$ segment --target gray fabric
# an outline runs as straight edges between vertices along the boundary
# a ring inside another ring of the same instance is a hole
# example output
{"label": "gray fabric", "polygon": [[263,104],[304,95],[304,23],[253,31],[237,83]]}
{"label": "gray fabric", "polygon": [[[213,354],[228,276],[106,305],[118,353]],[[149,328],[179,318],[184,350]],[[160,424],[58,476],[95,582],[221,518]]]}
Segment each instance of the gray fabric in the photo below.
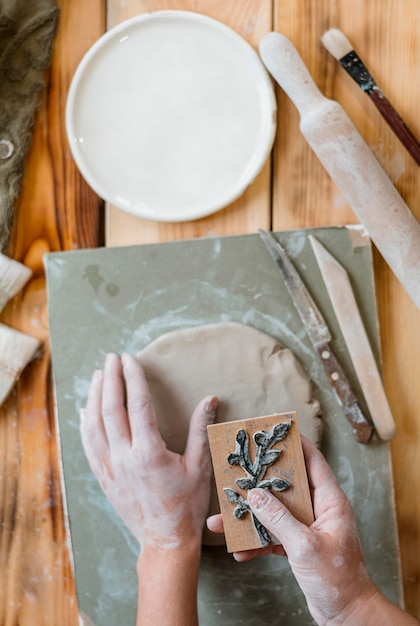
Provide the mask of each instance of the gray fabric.
{"label": "gray fabric", "polygon": [[0,0],[0,251],[5,252],[8,244],[13,223],[14,207],[20,191],[26,156],[30,146],[35,115],[40,103],[45,83],[45,71],[50,63],[59,15],[59,11],[56,0]]}

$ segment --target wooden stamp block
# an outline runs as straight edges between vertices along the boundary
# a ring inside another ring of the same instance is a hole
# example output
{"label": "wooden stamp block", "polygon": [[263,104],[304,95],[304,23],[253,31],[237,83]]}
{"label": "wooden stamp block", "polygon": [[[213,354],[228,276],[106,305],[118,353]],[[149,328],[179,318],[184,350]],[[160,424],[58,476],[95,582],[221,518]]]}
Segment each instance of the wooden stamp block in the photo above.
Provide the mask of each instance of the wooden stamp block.
{"label": "wooden stamp block", "polygon": [[249,509],[247,498],[248,490],[256,486],[269,489],[278,498],[283,501],[296,518],[309,526],[314,520],[311,499],[296,413],[291,412],[211,425],[207,428],[219,502],[223,519],[226,542],[228,553],[262,547],[272,540],[265,529],[253,515]]}

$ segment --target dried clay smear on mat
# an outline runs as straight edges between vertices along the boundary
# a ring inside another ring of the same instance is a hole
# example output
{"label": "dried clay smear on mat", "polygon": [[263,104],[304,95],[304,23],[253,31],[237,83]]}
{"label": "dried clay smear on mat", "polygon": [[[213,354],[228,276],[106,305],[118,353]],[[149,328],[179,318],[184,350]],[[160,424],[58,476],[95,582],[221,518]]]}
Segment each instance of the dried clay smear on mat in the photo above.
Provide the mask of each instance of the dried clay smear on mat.
{"label": "dried clay smear on mat", "polygon": [[[160,430],[169,449],[183,454],[185,447],[190,416],[198,402],[207,395],[216,395],[219,399],[218,422],[237,420],[289,411],[296,411],[301,432],[316,445],[320,445],[322,433],[319,403],[312,398],[311,382],[294,354],[270,336],[249,326],[233,322],[193,327],[172,332],[161,336],[141,351],[138,357],[145,370]],[[213,485],[210,507],[211,514],[219,511],[216,489]],[[224,540],[205,530],[204,543],[219,544]]]}

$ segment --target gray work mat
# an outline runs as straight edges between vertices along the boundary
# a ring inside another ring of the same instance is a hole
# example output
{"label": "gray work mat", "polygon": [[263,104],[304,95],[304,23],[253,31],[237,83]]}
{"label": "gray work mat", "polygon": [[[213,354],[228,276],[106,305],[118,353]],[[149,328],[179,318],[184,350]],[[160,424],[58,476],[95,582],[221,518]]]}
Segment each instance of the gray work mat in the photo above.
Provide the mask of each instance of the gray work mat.
{"label": "gray work mat", "polygon": [[[137,599],[136,561],[139,548],[108,503],[89,468],[79,437],[79,409],[85,405],[89,383],[94,369],[103,367],[106,352],[136,353],[156,337],[176,329],[217,322],[236,321],[268,333],[294,352],[312,379],[314,396],[320,401],[325,425],[323,451],[354,507],[367,566],[377,585],[394,603],[402,604],[401,583],[389,446],[375,438],[366,446],[355,442],[279,274],[258,235],[242,235],[119,248],[86,250],[46,255],[50,330],[64,481],[79,605],[96,626],[134,625]],[[266,625],[276,623],[304,626],[313,623],[286,559],[270,556],[239,565],[222,548],[204,548],[199,587],[200,626]],[[333,344],[366,410],[349,358],[307,237],[312,233],[349,272],[371,343],[379,360],[377,319],[370,244],[360,226],[283,232],[276,234],[301,275],[330,326]]]}

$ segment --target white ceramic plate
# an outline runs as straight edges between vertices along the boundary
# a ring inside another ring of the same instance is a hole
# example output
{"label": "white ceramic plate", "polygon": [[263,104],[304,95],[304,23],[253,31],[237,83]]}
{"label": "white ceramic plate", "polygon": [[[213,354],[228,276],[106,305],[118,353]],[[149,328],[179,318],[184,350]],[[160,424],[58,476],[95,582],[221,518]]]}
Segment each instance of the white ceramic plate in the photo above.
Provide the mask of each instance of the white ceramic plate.
{"label": "white ceramic plate", "polygon": [[76,70],[69,92],[66,110],[66,125],[72,153],[82,175],[98,195],[118,208],[141,217],[161,221],[181,221],[199,218],[221,209],[240,196],[262,168],[271,149],[275,133],[276,103],[271,81],[257,54],[245,40],[225,25],[199,14],[181,11],[160,11],[139,16],[120,24],[101,37],[87,53]]}

